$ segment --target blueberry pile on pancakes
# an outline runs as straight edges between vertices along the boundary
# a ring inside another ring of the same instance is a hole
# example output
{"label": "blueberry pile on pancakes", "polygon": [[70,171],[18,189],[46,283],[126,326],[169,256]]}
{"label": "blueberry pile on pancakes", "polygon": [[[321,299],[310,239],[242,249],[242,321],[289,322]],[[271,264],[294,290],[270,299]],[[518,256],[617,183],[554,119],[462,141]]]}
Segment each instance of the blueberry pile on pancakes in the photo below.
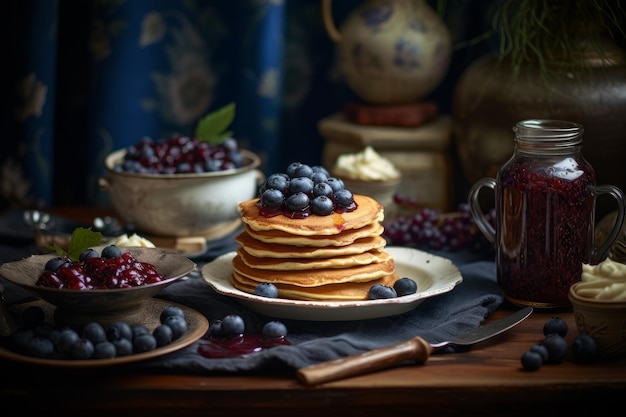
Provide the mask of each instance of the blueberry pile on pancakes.
{"label": "blueberry pile on pancakes", "polygon": [[327,170],[320,166],[311,166],[297,162],[289,165],[285,173],[276,173],[268,176],[260,188],[258,198],[239,203],[239,209],[245,229],[236,238],[239,246],[232,262],[233,268],[231,280],[235,288],[253,294],[257,286],[264,283],[270,283],[276,286],[279,298],[320,301],[368,300],[368,291],[375,284],[392,286],[398,278],[392,256],[385,250],[386,240],[382,237],[384,213],[383,206],[375,200],[365,195],[353,195],[338,178],[330,176]]}

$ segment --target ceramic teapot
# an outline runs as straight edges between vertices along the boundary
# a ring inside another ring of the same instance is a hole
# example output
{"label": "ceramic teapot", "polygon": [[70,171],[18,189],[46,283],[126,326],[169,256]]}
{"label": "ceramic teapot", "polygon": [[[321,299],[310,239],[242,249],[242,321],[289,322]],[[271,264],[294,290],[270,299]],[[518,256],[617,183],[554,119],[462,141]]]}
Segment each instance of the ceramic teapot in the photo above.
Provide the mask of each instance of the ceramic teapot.
{"label": "ceramic teapot", "polygon": [[338,31],[334,24],[332,13],[332,0],[323,0],[322,9],[325,28],[328,34],[337,46],[340,70],[350,88],[362,99],[372,104],[402,104],[420,101],[437,87],[447,72],[451,54],[451,38],[448,30],[439,16],[424,0],[366,0],[354,9],[341,25]]}

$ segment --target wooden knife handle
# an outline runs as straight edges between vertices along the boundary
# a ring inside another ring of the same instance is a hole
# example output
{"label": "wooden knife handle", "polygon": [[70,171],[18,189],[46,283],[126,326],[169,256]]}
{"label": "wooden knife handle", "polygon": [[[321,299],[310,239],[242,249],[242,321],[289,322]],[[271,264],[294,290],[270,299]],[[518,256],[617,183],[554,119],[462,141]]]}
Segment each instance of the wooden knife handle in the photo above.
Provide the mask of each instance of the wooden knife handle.
{"label": "wooden knife handle", "polygon": [[300,383],[310,386],[377,371],[400,363],[407,360],[413,360],[421,364],[426,361],[434,349],[422,338],[418,336],[405,342],[359,354],[323,362],[298,369],[297,376]]}

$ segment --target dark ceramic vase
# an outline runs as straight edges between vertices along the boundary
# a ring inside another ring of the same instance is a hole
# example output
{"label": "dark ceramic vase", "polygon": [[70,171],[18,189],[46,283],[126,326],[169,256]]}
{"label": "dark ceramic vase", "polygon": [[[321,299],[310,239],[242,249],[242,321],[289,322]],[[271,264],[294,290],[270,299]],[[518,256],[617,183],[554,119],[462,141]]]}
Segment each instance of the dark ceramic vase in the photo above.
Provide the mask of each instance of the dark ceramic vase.
{"label": "dark ceramic vase", "polygon": [[[595,169],[597,184],[613,184],[626,191],[626,169],[624,165],[626,158],[626,53],[615,44],[608,41],[602,45],[603,55],[599,55],[596,49],[590,49],[579,57],[576,67],[559,63],[550,64],[548,77],[540,73],[538,65],[527,65],[521,68],[517,75],[513,75],[510,62],[499,59],[497,55],[486,56],[472,63],[462,75],[454,91],[452,110],[453,116],[453,134],[460,164],[469,186],[482,177],[494,177],[499,169],[512,155],[514,134],[512,128],[518,121],[526,119],[557,119],[581,123],[584,128],[583,155]],[[597,219],[614,209],[614,202],[598,199]]]}

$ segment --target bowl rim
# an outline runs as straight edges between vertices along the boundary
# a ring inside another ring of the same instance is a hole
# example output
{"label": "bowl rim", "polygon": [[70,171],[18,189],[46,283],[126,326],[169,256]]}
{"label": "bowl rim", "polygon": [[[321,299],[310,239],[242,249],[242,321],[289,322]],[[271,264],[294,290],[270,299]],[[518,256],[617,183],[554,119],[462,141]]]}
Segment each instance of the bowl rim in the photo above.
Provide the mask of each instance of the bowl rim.
{"label": "bowl rim", "polygon": [[571,285],[569,291],[568,296],[573,306],[574,305],[593,307],[620,308],[626,308],[626,300],[604,299],[597,299],[586,297],[581,296],[576,293],[576,287],[581,283],[580,281]]}
{"label": "bowl rim", "polygon": [[[162,253],[176,258],[181,268],[175,276],[166,277],[162,280],[154,283],[137,286],[121,288],[103,289],[93,289],[85,290],[39,286],[34,283],[23,282],[12,279],[10,276],[0,275],[9,282],[22,288],[40,294],[44,293],[73,294],[110,294],[114,292],[123,292],[123,293],[146,290],[155,287],[164,287],[185,276],[192,272],[198,266],[195,262],[175,251],[170,249],[141,247],[121,247],[122,251],[128,251],[138,258],[141,255],[137,252],[147,252]],[[34,262],[34,258],[45,260],[60,256],[55,253],[45,253],[43,254],[34,254],[16,261],[8,262],[7,267],[10,265],[19,265],[28,262]],[[105,245],[98,245],[93,247],[100,251]]]}
{"label": "bowl rim", "polygon": [[136,173],[116,171],[114,168],[117,162],[123,158],[127,151],[127,148],[122,148],[108,154],[105,158],[105,167],[109,175],[133,178],[160,179],[176,179],[180,180],[184,179],[215,178],[230,176],[256,169],[261,165],[261,159],[259,155],[247,149],[240,149],[239,151],[244,157],[245,162],[243,166],[238,168],[212,172],[194,173],[157,174]]}

